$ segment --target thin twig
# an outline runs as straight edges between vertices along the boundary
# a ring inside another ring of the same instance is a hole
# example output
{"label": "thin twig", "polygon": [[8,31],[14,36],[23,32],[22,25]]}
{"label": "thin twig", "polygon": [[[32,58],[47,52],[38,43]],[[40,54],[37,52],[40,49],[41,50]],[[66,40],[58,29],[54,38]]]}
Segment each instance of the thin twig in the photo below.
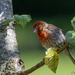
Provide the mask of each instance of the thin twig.
{"label": "thin twig", "polygon": [[[45,64],[44,62],[44,58],[43,60],[31,68],[27,70],[20,74],[21,75],[27,75],[31,73],[41,67]],[[64,47],[62,48],[58,51],[56,52],[58,53],[62,52],[64,49],[68,47],[70,43],[67,42],[65,45],[66,46],[62,46]]]}
{"label": "thin twig", "polygon": [[41,62],[34,66],[28,70],[25,71],[26,74],[28,74],[32,72],[41,67],[45,64],[43,59]]}

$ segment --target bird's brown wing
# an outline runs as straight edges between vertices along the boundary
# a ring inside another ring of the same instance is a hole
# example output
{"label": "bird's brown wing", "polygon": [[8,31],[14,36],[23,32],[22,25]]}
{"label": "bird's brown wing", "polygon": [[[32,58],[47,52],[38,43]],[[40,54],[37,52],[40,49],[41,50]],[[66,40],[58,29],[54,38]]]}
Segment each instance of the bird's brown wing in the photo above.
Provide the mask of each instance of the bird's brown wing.
{"label": "bird's brown wing", "polygon": [[52,40],[56,46],[57,47],[61,48],[63,45],[64,43],[65,45],[66,39],[60,28],[57,27],[51,24],[50,23],[48,27],[47,27],[50,32],[51,32],[52,36]]}

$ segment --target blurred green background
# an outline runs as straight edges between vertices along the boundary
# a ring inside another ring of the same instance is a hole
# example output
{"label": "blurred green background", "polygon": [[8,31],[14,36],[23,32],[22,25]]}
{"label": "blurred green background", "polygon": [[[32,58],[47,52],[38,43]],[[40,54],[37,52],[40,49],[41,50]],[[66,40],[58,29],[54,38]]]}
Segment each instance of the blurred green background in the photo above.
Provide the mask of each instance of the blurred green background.
{"label": "blurred green background", "polygon": [[[38,41],[38,36],[34,33],[33,32],[33,25],[36,21],[40,21],[41,20],[46,22],[49,23],[53,24],[58,27],[62,29],[64,34],[69,30],[72,30],[71,23],[70,24],[71,19],[75,16],[75,0],[36,0],[38,1],[34,0],[13,0],[13,4],[14,14],[27,14],[31,15],[32,19],[30,23],[28,23],[25,29],[23,29],[19,26],[16,26],[16,32],[18,44],[18,47],[20,52],[20,56],[24,62],[25,64],[25,70],[29,69],[30,68],[35,65],[43,59],[45,55],[45,51],[46,51],[41,45],[39,39]],[[62,52],[63,53],[60,53],[59,65],[58,66],[56,74],[53,73],[46,65],[42,67],[30,74],[31,75],[75,75],[75,67],[69,58]],[[75,53],[74,49],[71,49],[71,51],[75,57]]]}

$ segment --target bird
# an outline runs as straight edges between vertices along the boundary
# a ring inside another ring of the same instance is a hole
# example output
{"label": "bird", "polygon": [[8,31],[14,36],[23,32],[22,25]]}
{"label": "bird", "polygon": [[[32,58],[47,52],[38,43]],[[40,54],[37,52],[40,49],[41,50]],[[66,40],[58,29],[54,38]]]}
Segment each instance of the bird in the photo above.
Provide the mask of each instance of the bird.
{"label": "bird", "polygon": [[[33,28],[33,32],[37,34],[40,41],[40,42],[45,49],[48,49],[52,47],[57,48],[57,52],[59,50],[68,42],[65,36],[62,32],[62,29],[59,28],[52,24],[49,24],[43,21],[38,21],[34,23]],[[71,47],[68,46],[63,52],[67,55],[68,55],[70,59],[71,59],[74,64],[75,64],[75,60],[71,53],[69,49]]]}

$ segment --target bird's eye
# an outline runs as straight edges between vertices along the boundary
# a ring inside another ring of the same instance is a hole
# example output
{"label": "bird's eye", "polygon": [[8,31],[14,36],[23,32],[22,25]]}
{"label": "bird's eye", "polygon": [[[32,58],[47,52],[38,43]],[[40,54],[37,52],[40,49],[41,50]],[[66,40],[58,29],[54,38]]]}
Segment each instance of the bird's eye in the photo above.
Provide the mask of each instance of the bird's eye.
{"label": "bird's eye", "polygon": [[38,25],[35,27],[38,28],[40,26]]}

